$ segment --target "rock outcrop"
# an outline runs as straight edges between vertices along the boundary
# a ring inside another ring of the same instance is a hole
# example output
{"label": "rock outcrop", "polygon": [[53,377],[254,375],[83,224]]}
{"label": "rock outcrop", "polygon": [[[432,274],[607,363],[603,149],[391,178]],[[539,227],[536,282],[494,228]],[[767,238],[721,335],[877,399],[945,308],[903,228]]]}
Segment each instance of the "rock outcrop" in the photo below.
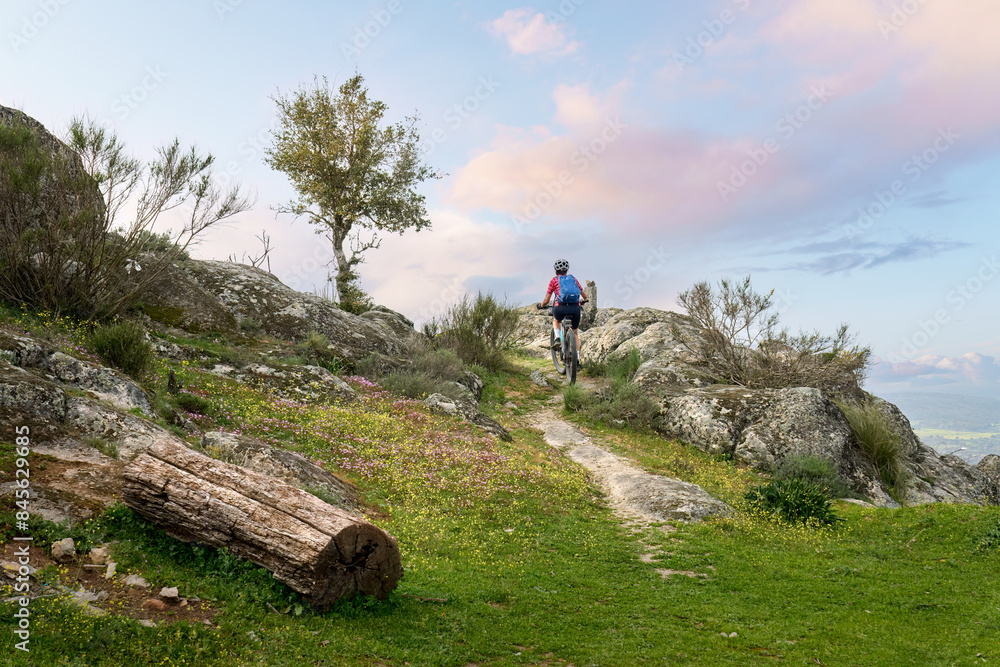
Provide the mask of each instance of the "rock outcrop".
{"label": "rock outcrop", "polygon": [[411,339],[420,336],[404,316],[384,308],[359,316],[343,311],[334,304],[316,295],[296,291],[283,284],[273,275],[261,269],[233,262],[188,260],[177,263],[164,272],[158,287],[144,296],[145,310],[153,319],[174,327],[194,330],[232,332],[242,323],[251,321],[265,333],[287,340],[302,340],[311,330],[326,335],[332,353],[345,360],[356,361],[374,352],[393,357],[403,356]]}
{"label": "rock outcrop", "polygon": [[[642,361],[633,381],[661,406],[653,427],[665,436],[679,439],[709,452],[767,471],[788,456],[811,455],[830,460],[855,491],[869,497],[876,505],[896,505],[873,466],[867,461],[843,413],[830,397],[815,388],[753,389],[715,383],[708,369],[698,366],[693,354],[671,333],[678,327],[687,336],[697,336],[697,331],[685,315],[648,308],[638,308],[626,311],[599,313],[595,321],[602,323],[581,335],[581,357],[584,363],[601,362],[625,356],[635,349]],[[901,437],[905,473],[909,481],[905,490],[907,503],[951,502],[1000,503],[1000,486],[982,471],[953,456],[941,456],[921,442],[897,407],[880,399],[873,400]]]}

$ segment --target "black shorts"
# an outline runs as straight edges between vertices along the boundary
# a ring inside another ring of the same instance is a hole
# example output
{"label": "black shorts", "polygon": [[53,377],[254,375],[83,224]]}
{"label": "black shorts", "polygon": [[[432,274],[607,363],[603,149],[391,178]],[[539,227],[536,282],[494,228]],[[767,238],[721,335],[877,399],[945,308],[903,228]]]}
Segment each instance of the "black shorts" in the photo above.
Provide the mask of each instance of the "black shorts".
{"label": "black shorts", "polygon": [[559,305],[553,307],[553,318],[558,320],[561,322],[567,316],[571,318],[572,326],[574,330],[579,328],[581,317],[581,305]]}

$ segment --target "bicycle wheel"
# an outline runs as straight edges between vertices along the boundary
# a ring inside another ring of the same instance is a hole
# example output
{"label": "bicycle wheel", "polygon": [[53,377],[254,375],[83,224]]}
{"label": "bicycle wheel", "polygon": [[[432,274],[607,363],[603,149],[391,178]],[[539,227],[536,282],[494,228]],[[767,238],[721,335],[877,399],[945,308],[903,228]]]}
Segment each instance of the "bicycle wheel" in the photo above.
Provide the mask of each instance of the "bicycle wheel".
{"label": "bicycle wheel", "polygon": [[564,364],[566,369],[566,374],[570,384],[575,384],[576,377],[578,366],[578,359],[576,347],[576,336],[572,329],[567,328],[564,334],[565,344]]}
{"label": "bicycle wheel", "polygon": [[550,346],[553,364],[557,372],[561,374],[564,372],[564,368],[560,363],[560,349],[553,347],[555,340],[555,335],[554,330],[550,329]]}

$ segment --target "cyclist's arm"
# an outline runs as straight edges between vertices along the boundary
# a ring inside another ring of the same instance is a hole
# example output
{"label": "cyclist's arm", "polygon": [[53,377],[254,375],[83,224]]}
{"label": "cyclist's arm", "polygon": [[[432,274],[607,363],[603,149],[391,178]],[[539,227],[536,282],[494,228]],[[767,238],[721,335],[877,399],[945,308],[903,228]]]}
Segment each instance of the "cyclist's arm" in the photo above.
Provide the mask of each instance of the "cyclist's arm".
{"label": "cyclist's arm", "polygon": [[588,301],[589,299],[586,294],[582,286],[577,279],[574,278],[577,284],[580,289],[581,295],[581,303]]}

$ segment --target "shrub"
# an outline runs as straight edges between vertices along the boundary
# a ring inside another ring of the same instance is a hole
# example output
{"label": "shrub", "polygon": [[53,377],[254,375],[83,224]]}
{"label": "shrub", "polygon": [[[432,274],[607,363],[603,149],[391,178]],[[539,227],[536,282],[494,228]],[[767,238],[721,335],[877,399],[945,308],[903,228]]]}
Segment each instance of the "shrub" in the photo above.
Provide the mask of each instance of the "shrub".
{"label": "shrub", "polygon": [[[11,126],[0,122],[0,294],[0,299],[61,313],[70,312],[86,319],[107,319],[127,311],[198,236],[217,223],[250,207],[250,202],[235,189],[224,193],[216,188],[211,177],[212,156],[200,156],[194,148],[184,152],[177,141],[159,149],[157,158],[146,165],[128,155],[119,138],[91,119],[73,119],[65,145],[55,143],[38,124],[19,114]],[[191,204],[181,231],[172,238],[151,232],[162,212]],[[115,224],[125,205],[136,205],[127,227]]]}
{"label": "shrub", "polygon": [[632,347],[625,356],[601,362],[592,363],[588,367],[588,372],[592,375],[610,378],[616,383],[627,383],[631,381],[642,362],[638,349]]}
{"label": "shrub", "polygon": [[467,364],[476,364],[495,371],[507,369],[506,353],[513,348],[514,337],[520,318],[520,312],[514,307],[490,294],[479,292],[473,300],[467,295],[458,303],[452,306],[440,319],[436,318],[424,326],[424,332],[433,338],[437,346],[451,349]]}
{"label": "shrub", "polygon": [[802,332],[793,336],[786,330],[778,330],[778,315],[773,312],[773,290],[765,295],[753,291],[749,276],[738,283],[722,279],[717,292],[705,281],[678,295],[678,300],[687,310],[692,322],[698,330],[697,334],[676,325],[672,327],[672,334],[694,352],[699,363],[710,370],[717,382],[751,387],[778,388],[803,386],[814,387],[842,396],[858,398],[870,363],[871,348],[854,345],[856,338],[843,323],[833,336]]}
{"label": "shrub", "polygon": [[884,413],[871,401],[855,403],[837,402],[851,428],[855,440],[866,458],[876,470],[879,477],[896,500],[900,500],[904,497],[908,474],[904,464],[901,448],[901,438],[894,425]]}
{"label": "shrub", "polygon": [[995,549],[1000,547],[1000,520],[993,527],[977,539],[976,548],[979,551],[985,551]]}
{"label": "shrub", "polygon": [[831,501],[825,489],[802,479],[793,478],[781,480],[775,480],[767,484],[753,487],[744,496],[751,514],[777,519],[790,523],[831,525],[840,520],[831,507]]}
{"label": "shrub", "polygon": [[616,426],[628,426],[632,428],[647,428],[651,426],[660,409],[656,402],[642,391],[637,385],[628,383],[615,385],[597,394],[594,399],[588,402],[584,410],[590,416],[609,425]]}
{"label": "shrub", "polygon": [[91,332],[88,338],[89,346],[100,357],[103,362],[121,370],[134,379],[139,380],[144,376],[154,357],[152,347],[146,339],[144,328],[137,322],[130,320],[122,320],[109,325],[96,327]]}
{"label": "shrub", "polygon": [[377,352],[372,353],[354,363],[354,371],[359,376],[375,380],[379,378],[385,370],[387,363],[384,356]]}
{"label": "shrub", "polygon": [[586,391],[579,385],[574,384],[565,386],[562,392],[564,407],[568,412],[575,412],[580,410],[586,405],[587,399]]}
{"label": "shrub", "polygon": [[245,317],[240,320],[239,325],[241,330],[252,334],[259,333],[263,328],[261,323],[253,317]]}
{"label": "shrub", "polygon": [[451,382],[458,381],[462,376],[464,370],[462,361],[454,351],[447,349],[441,349],[437,350],[427,349],[414,354],[412,361],[413,370],[427,374],[432,377]]}
{"label": "shrub", "polygon": [[211,411],[212,405],[211,401],[197,395],[183,392],[173,395],[172,399],[176,406],[187,412],[202,415],[206,415]]}
{"label": "shrub", "polygon": [[831,461],[813,455],[794,455],[782,459],[775,469],[774,476],[776,480],[798,479],[815,485],[826,490],[830,498],[854,498],[859,497],[847,484],[839,474]]}

